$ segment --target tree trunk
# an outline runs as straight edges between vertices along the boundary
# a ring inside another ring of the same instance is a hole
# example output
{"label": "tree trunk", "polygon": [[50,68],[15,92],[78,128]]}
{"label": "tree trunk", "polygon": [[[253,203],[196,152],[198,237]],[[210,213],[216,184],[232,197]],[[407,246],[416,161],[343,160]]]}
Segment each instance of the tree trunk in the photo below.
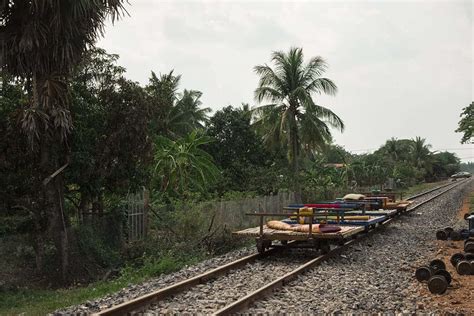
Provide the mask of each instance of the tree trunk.
{"label": "tree trunk", "polygon": [[44,240],[41,232],[37,231],[33,237],[34,238],[33,245],[35,253],[35,257],[36,269],[38,273],[42,273],[43,271],[44,248]]}
{"label": "tree trunk", "polygon": [[[49,225],[49,230],[51,233],[57,250],[60,255],[61,273],[62,280],[64,283],[67,279],[67,274],[69,258],[69,246],[67,232],[67,224],[68,222],[64,210],[63,176],[59,174],[51,181],[43,186],[43,193],[46,209],[50,220]],[[46,171],[42,173],[44,179],[59,167],[55,158],[52,158],[47,161],[42,161],[41,167]],[[51,149],[56,147],[52,145],[46,148],[47,142],[43,140],[41,148],[41,152],[42,158],[50,157],[54,155]]]}
{"label": "tree trunk", "polygon": [[90,203],[91,199],[89,193],[85,191],[81,191],[81,197],[79,207],[79,218],[81,223],[85,223],[89,220],[89,216],[88,213],[90,210]]}
{"label": "tree trunk", "polygon": [[57,232],[59,232],[59,243],[61,258],[61,274],[63,282],[67,281],[67,274],[69,266],[69,243],[68,232],[69,222],[66,216],[64,207],[65,207],[63,174],[58,174],[55,184],[57,203],[55,210],[58,215]]}
{"label": "tree trunk", "polygon": [[[39,167],[42,192],[42,205],[46,211],[46,215],[50,221],[48,221],[49,227],[48,231],[51,232],[56,248],[60,254],[61,270],[62,281],[65,282],[67,278],[69,245],[68,246],[67,227],[67,219],[64,212],[64,204],[63,173],[57,175],[50,181],[46,183],[41,182],[60,168],[59,159],[65,156],[65,153],[56,132],[49,136],[45,131],[47,127],[51,130],[51,126],[40,126],[39,136],[40,134],[39,147],[40,163]],[[39,77],[36,73],[33,76],[33,106],[37,108],[43,107],[43,103],[42,88],[46,79]],[[48,115],[48,108],[42,108]],[[50,125],[47,121],[43,124]]]}
{"label": "tree trunk", "polygon": [[296,118],[295,118],[292,125],[290,129],[290,143],[292,159],[293,179],[293,188],[295,192],[296,202],[301,204],[302,200],[301,193],[301,188],[299,176],[298,145],[298,133],[296,123]]}

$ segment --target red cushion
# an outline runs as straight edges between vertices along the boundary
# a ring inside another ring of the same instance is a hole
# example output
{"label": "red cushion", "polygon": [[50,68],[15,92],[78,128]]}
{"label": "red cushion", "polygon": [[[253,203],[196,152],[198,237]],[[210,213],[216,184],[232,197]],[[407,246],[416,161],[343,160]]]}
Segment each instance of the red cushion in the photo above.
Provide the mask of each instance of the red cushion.
{"label": "red cushion", "polygon": [[337,232],[341,230],[341,227],[333,225],[326,225],[322,224],[319,226],[319,230],[323,233],[328,233]]}

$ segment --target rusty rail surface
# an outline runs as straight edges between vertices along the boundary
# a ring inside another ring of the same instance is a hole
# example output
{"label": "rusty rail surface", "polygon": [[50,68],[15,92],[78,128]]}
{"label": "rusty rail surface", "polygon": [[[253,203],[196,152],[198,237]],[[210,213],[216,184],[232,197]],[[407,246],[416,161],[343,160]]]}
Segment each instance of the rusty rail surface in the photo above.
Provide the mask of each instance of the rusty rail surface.
{"label": "rusty rail surface", "polygon": [[[137,312],[142,310],[152,303],[166,298],[170,296],[184,291],[195,286],[206,282],[233,269],[237,268],[262,257],[262,254],[256,253],[239,259],[193,277],[174,284],[123,303],[116,305],[93,314],[94,315],[124,315]],[[353,239],[333,249],[328,253],[317,257],[309,261],[292,271],[225,307],[213,314],[216,315],[226,315],[240,311],[246,308],[254,301],[265,296],[275,289],[283,286],[298,275],[307,271],[327,259],[334,256],[354,243],[359,241],[363,237],[379,229],[379,227],[384,226],[395,218],[389,218],[374,229],[363,235],[357,235],[358,239]],[[409,212],[449,191],[455,187],[469,180],[466,180],[444,185],[438,187],[408,198],[410,200],[417,198],[451,185],[453,186],[426,200],[407,210]],[[279,248],[274,248],[265,252],[264,255],[269,255],[278,251]]]}
{"label": "rusty rail surface", "polygon": [[455,186],[465,182],[467,180],[465,179],[459,182],[450,182],[446,184],[436,187],[432,189],[427,190],[407,198],[407,200],[412,200],[417,198],[423,196],[440,189],[448,186],[453,185]]}
{"label": "rusty rail surface", "polygon": [[[94,315],[122,315],[136,311],[152,303],[183,291],[192,287],[206,282],[233,269],[240,267],[259,258],[262,258],[262,254],[256,253],[236,260],[196,276],[171,285],[123,303],[116,305],[93,314]],[[271,249],[264,254],[264,256],[277,252],[277,249]]]}

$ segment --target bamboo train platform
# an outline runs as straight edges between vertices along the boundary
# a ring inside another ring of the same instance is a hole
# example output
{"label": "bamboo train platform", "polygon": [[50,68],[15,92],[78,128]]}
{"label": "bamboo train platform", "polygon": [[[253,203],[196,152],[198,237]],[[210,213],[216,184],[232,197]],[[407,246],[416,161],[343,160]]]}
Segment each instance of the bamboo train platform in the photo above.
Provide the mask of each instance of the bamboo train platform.
{"label": "bamboo train platform", "polygon": [[[301,232],[280,230],[268,228],[267,225],[264,225],[262,235],[260,231],[260,227],[249,228],[242,230],[234,232],[231,234],[243,237],[262,237],[267,240],[307,240],[309,236],[308,232]],[[342,226],[340,231],[336,232],[326,233],[316,232],[312,232],[311,237],[312,239],[339,240],[344,239],[363,231],[364,231],[364,226]]]}

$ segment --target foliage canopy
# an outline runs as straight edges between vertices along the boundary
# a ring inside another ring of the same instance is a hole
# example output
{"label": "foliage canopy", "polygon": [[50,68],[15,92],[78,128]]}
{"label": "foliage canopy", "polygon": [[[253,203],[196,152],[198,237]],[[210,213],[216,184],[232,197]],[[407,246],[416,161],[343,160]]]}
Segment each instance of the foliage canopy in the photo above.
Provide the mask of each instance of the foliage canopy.
{"label": "foliage canopy", "polygon": [[457,130],[456,131],[456,132],[463,133],[463,136],[461,140],[461,143],[465,144],[466,143],[474,143],[474,135],[473,137],[474,131],[474,102],[473,102],[468,106],[464,108],[463,107],[463,112],[461,114],[461,120],[459,121],[459,125]]}

